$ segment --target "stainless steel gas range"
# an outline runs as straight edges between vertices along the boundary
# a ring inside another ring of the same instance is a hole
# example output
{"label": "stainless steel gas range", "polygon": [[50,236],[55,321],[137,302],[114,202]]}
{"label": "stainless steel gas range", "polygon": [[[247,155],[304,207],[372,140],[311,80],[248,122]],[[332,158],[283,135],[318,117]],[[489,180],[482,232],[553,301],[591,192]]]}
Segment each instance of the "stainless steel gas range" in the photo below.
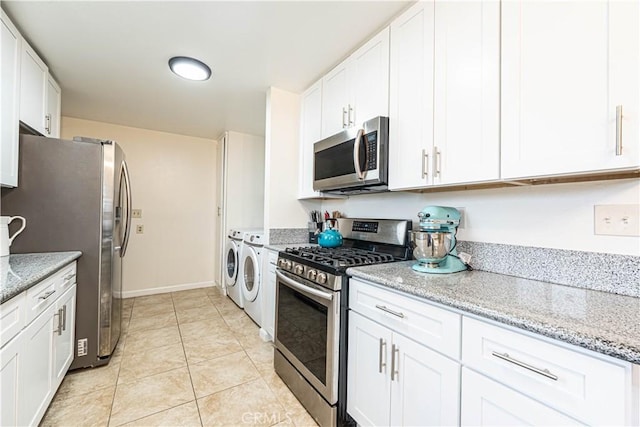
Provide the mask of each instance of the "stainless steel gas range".
{"label": "stainless steel gas range", "polygon": [[365,219],[344,219],[338,219],[338,227],[344,238],[344,245],[339,248],[306,247],[292,248],[280,252],[277,263],[276,278],[275,370],[318,423],[323,427],[355,424],[346,412],[346,386],[348,311],[348,277],[345,270],[350,267],[376,264],[410,259],[411,253],[408,243],[408,233],[411,229],[411,220]]}

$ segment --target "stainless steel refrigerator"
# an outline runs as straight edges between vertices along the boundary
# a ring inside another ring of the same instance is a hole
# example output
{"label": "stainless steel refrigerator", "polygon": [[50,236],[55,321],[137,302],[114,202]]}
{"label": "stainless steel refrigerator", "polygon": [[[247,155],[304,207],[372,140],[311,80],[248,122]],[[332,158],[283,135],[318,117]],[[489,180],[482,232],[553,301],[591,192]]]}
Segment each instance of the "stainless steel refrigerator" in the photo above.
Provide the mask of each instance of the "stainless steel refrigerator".
{"label": "stainless steel refrigerator", "polygon": [[[72,141],[29,135],[20,135],[18,187],[9,189],[3,187],[0,208],[1,215],[21,215],[27,219],[27,227],[12,244],[11,253],[23,253],[79,250],[83,254],[78,260],[77,274],[76,351],[71,369],[107,364],[120,337],[122,310],[122,260],[125,255],[131,228],[131,194],[129,178],[124,152],[115,142],[86,138],[76,138]],[[78,352],[86,349],[86,355]]]}

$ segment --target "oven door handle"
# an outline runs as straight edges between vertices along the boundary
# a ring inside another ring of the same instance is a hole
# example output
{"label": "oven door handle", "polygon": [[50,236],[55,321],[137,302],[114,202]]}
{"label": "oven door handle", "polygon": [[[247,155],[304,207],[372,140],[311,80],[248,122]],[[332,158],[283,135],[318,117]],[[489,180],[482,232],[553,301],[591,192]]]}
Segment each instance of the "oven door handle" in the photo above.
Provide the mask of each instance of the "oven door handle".
{"label": "oven door handle", "polygon": [[309,294],[325,300],[331,301],[334,298],[332,293],[323,292],[317,289],[302,285],[286,276],[281,273],[280,271],[276,270],[277,277],[289,286],[301,292]]}

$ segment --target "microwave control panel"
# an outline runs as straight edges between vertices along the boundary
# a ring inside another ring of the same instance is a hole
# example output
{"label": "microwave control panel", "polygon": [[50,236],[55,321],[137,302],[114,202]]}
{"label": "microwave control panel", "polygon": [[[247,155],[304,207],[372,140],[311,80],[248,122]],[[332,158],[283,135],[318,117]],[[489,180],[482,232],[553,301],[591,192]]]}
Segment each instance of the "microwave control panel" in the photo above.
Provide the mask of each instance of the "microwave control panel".
{"label": "microwave control panel", "polygon": [[377,159],[378,155],[377,150],[377,137],[379,132],[375,131],[370,133],[366,134],[366,143],[367,163],[365,166],[365,170],[377,170]]}

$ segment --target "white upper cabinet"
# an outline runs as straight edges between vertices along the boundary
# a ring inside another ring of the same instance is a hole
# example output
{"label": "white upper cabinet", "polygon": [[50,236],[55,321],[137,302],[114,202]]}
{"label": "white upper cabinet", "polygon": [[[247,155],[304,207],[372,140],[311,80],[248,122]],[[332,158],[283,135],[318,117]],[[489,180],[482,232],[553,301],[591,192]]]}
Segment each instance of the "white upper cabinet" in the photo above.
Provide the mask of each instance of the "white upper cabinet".
{"label": "white upper cabinet", "polygon": [[322,78],[322,138],[328,137],[346,128],[357,126],[361,126],[363,122],[378,116],[387,116],[389,109],[389,29],[385,28],[340,64]]}
{"label": "white upper cabinet", "polygon": [[502,119],[501,123],[502,141],[502,179],[523,177],[568,174],[638,167],[640,163],[639,105],[640,57],[640,4],[636,1],[514,1],[502,3]]}
{"label": "white upper cabinet", "polygon": [[452,1],[443,0],[435,2],[434,114],[433,184],[453,184],[470,182],[498,180],[500,172],[500,108],[499,104],[500,90],[500,2],[496,0],[468,1]]}
{"label": "white upper cabinet", "polygon": [[346,60],[323,77],[322,82],[322,138],[327,137],[339,132],[345,128],[349,127],[349,109],[352,108],[350,104],[351,97],[349,92],[348,73],[347,67],[349,60]]}
{"label": "white upper cabinet", "polygon": [[45,117],[45,136],[49,136],[55,138],[60,138],[61,106],[61,88],[51,75],[48,75],[46,97],[47,107]]}
{"label": "white upper cabinet", "polygon": [[0,15],[1,21],[1,52],[1,77],[0,82],[1,88],[0,143],[0,185],[13,187],[17,186],[18,178],[18,149],[19,107],[20,70],[21,38],[20,34],[2,10]]}
{"label": "white upper cabinet", "polygon": [[27,42],[23,40],[22,44],[21,67],[20,94],[20,120],[27,125],[43,135],[48,135],[45,128],[47,81],[48,81],[48,70],[47,66],[40,58]]}
{"label": "white upper cabinet", "polygon": [[313,144],[322,138],[322,80],[320,80],[304,92],[301,96],[301,117],[300,140],[299,189],[298,199],[321,197],[321,193],[313,190],[313,181],[314,159]]}
{"label": "white upper cabinet", "polygon": [[389,116],[389,79],[390,31],[387,27],[379,33],[354,53],[350,58],[351,62],[349,69],[349,79],[352,89],[352,104],[348,116],[350,120],[350,126],[361,126],[363,122],[378,116]]}
{"label": "white upper cabinet", "polygon": [[416,188],[432,185],[466,183],[499,179],[500,140],[499,129],[499,101],[500,3],[494,0],[460,2],[454,1],[419,2],[391,24],[390,131],[389,187],[395,190]]}
{"label": "white upper cabinet", "polygon": [[425,1],[416,4],[391,23],[390,81],[389,136],[390,141],[389,158],[389,189],[398,189],[424,186],[432,183],[429,165],[429,159],[433,145],[433,80],[434,40],[434,5],[432,1]]}

